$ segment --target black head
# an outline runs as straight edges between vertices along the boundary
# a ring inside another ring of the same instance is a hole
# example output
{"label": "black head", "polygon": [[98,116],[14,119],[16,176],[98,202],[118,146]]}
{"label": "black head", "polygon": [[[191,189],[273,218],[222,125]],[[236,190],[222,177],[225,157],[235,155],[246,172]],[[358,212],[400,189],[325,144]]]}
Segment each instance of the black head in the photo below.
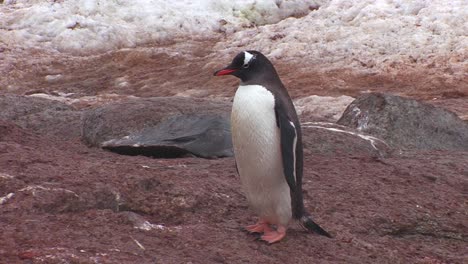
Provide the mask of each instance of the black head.
{"label": "black head", "polygon": [[271,73],[273,76],[277,76],[276,72],[271,62],[261,53],[257,51],[250,50],[248,51],[244,51],[235,56],[231,64],[224,68],[219,70],[214,73],[215,76],[229,75],[233,75],[239,78],[244,82],[246,82],[261,78],[267,73]]}

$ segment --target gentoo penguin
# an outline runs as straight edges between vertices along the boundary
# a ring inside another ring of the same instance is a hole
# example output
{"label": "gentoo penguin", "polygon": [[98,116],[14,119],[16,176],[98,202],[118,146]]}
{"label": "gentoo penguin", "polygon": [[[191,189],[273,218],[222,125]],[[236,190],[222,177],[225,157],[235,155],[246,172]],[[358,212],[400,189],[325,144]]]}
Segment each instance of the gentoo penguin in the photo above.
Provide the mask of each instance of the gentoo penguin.
{"label": "gentoo penguin", "polygon": [[[328,233],[312,220],[309,214],[305,211],[302,192],[303,154],[301,131],[299,120],[291,99],[271,62],[261,52],[249,50],[239,53],[228,66],[215,72],[214,76],[231,75],[238,77],[241,81],[234,98],[231,117],[231,131],[236,164],[243,189],[250,206],[259,217],[258,223],[245,227],[250,233],[263,233],[261,239],[269,243],[280,241],[286,234],[287,227],[292,219],[296,220],[305,228],[331,238]],[[277,226],[275,230],[272,225]]]}

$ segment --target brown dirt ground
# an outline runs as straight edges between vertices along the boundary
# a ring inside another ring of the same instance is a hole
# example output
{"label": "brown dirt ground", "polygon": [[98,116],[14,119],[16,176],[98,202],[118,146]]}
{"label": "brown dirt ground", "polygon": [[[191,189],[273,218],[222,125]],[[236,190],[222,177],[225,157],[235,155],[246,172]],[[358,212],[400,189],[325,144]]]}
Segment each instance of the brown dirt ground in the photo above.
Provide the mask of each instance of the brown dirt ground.
{"label": "brown dirt ground", "polygon": [[[212,50],[218,39],[199,41],[194,40],[181,43],[174,43],[163,46],[119,50],[93,56],[84,57],[53,53],[46,53],[40,50],[29,50],[18,56],[15,52],[3,51],[4,56],[16,57],[9,65],[1,67],[6,73],[0,80],[0,93],[30,94],[40,92],[53,94],[57,92],[76,93],[71,97],[105,94],[133,95],[142,97],[184,95],[198,97],[233,97],[237,83],[236,78],[215,78],[212,74],[215,70],[227,65],[229,61],[219,60]],[[454,58],[445,58],[444,63],[426,65],[415,62],[409,62],[398,65],[392,64],[381,70],[374,69],[370,66],[364,66],[359,72],[348,68],[323,71],[321,67],[295,65],[288,61],[275,62],[278,71],[293,98],[314,95],[325,95],[330,96],[347,95],[355,97],[364,92],[388,92],[399,95],[432,102],[460,114],[468,110],[468,75],[455,77],[451,76],[451,69],[447,61]],[[60,78],[47,80],[46,76],[61,74]]]}
{"label": "brown dirt ground", "polygon": [[[59,139],[41,136],[23,130],[10,123],[1,122],[0,167],[3,176],[0,180],[0,195],[15,194],[0,206],[1,231],[0,258],[5,263],[120,263],[391,263],[463,263],[467,241],[466,208],[466,178],[468,174],[468,159],[465,153],[434,152],[422,153],[407,153],[387,158],[383,161],[361,156],[306,156],[304,186],[306,206],[320,223],[336,237],[332,239],[307,233],[294,226],[284,241],[269,246],[242,231],[241,227],[256,221],[248,209],[241,193],[232,158],[208,160],[194,158],[174,159],[155,159],[138,156],[122,156],[97,149],[89,149],[78,141],[63,142]],[[164,226],[145,230],[134,228],[145,221]]]}

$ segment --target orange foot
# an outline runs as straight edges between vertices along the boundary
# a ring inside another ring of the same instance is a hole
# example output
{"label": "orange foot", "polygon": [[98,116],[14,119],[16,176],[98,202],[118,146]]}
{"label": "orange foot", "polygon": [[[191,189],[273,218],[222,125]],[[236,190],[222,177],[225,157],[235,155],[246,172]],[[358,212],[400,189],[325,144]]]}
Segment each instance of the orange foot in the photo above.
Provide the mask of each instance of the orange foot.
{"label": "orange foot", "polygon": [[281,225],[278,225],[278,227],[276,231],[272,231],[266,232],[261,237],[261,239],[269,243],[270,244],[277,242],[278,242],[285,237],[286,233],[286,227]]}
{"label": "orange foot", "polygon": [[260,219],[256,224],[250,225],[245,227],[246,230],[251,233],[261,233],[266,232],[264,233],[271,232],[271,227],[270,229],[269,223],[264,220]]}

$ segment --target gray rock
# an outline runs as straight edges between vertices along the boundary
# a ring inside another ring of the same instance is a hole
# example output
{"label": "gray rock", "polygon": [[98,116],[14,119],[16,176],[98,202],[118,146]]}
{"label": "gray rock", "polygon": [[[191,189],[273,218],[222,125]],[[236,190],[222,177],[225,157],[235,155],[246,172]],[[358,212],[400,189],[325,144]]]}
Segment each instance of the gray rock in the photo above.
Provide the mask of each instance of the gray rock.
{"label": "gray rock", "polygon": [[0,119],[7,120],[15,123],[24,129],[31,130],[39,134],[52,135],[65,139],[80,138],[81,126],[81,111],[76,110],[72,107],[61,102],[46,99],[27,96],[9,95],[0,95]]}
{"label": "gray rock", "polygon": [[393,152],[393,149],[383,140],[363,133],[351,128],[332,123],[318,122],[306,122],[301,124],[303,133],[303,137],[304,155],[336,156],[360,156],[378,158],[382,158],[387,156]]}
{"label": "gray rock", "polygon": [[163,97],[159,98],[138,98],[118,103],[107,105],[86,111],[83,120],[83,138],[85,142],[93,146],[102,147],[121,153],[137,155],[147,155],[157,157],[176,157],[191,154],[202,157],[219,157],[232,155],[230,148],[229,117],[230,103],[222,101],[217,101],[194,98],[172,97]]}
{"label": "gray rock", "polygon": [[383,139],[392,146],[405,149],[438,150],[455,150],[468,151],[468,123],[457,117],[457,115],[444,109],[425,103],[414,100],[386,94],[372,93],[363,96],[352,102],[345,111],[337,123]]}
{"label": "gray rock", "polygon": [[167,158],[184,156],[193,154],[193,155],[205,158],[225,157],[233,155],[229,120],[225,117],[217,115],[209,115],[189,114],[183,115],[173,116],[153,127],[147,127],[142,130],[119,139],[112,139],[101,144],[103,148],[122,154],[137,155],[142,155]]}

